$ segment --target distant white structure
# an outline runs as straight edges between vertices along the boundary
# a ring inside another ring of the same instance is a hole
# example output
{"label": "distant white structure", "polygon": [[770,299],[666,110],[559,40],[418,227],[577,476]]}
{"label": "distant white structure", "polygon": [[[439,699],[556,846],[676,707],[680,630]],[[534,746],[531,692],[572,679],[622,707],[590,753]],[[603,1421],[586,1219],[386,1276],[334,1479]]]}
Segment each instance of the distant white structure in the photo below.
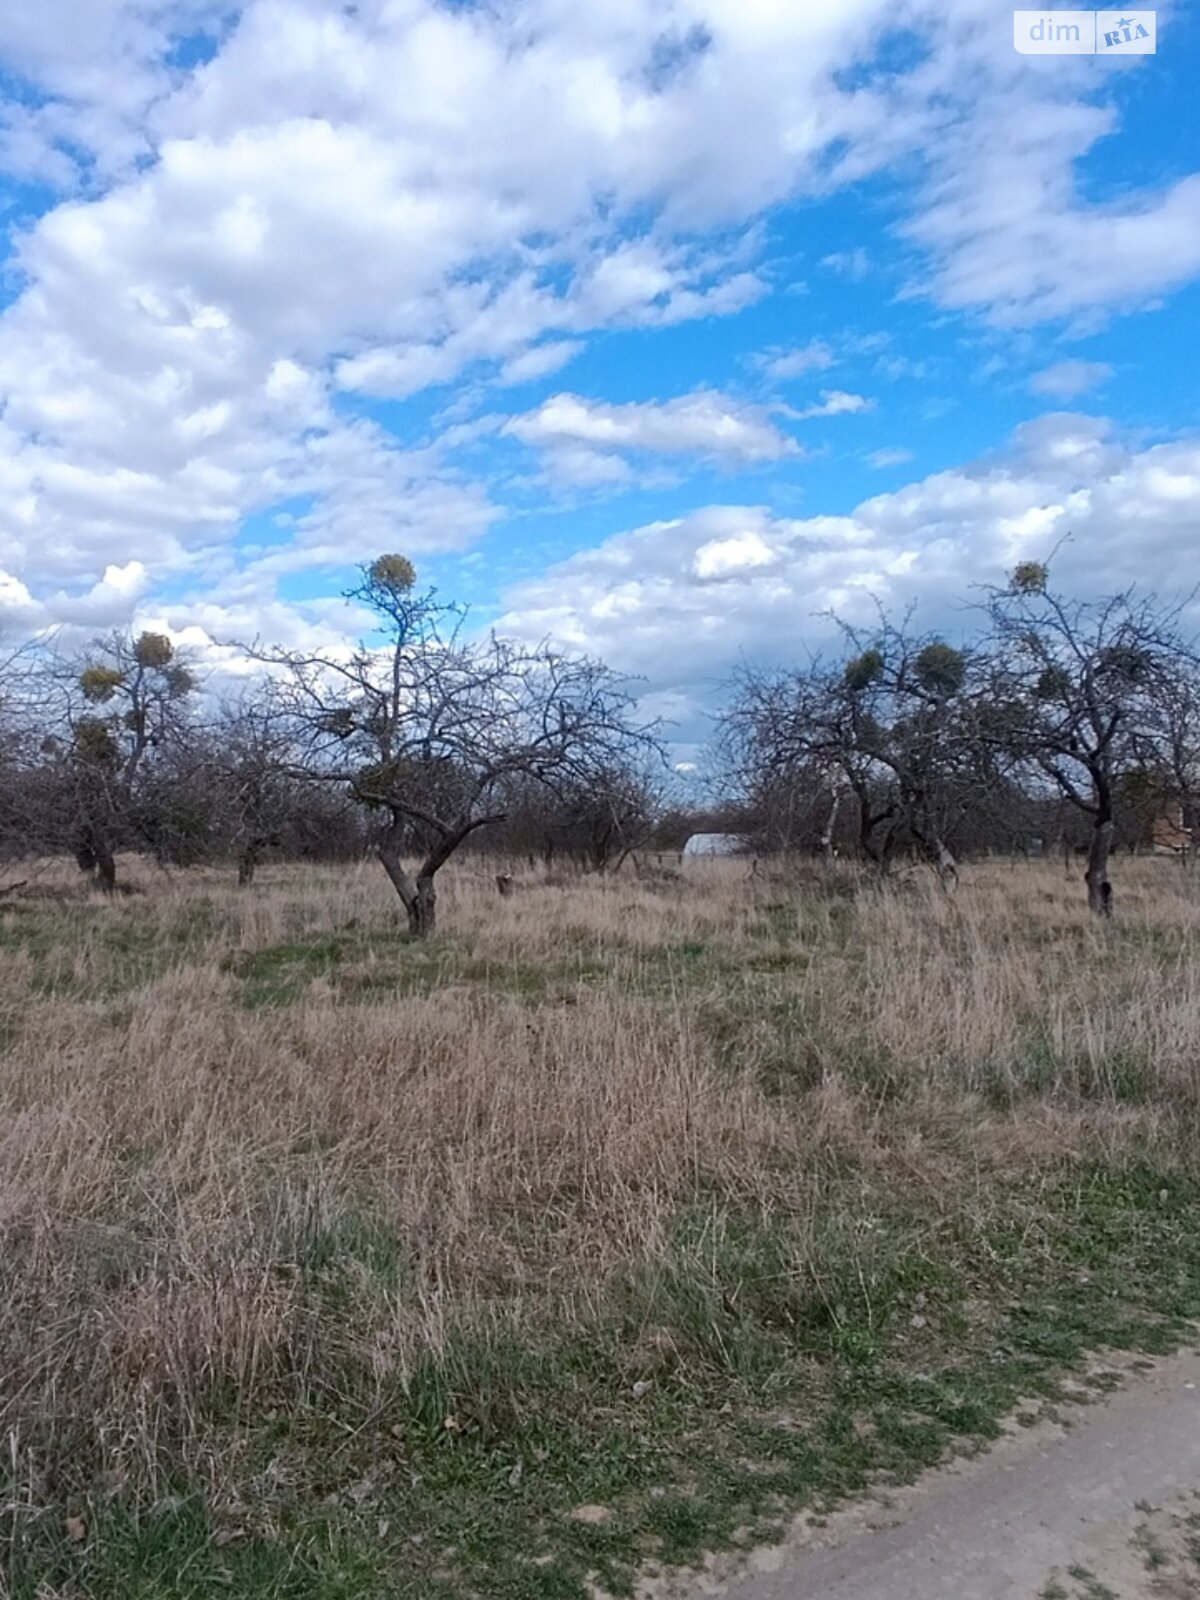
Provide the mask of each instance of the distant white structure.
{"label": "distant white structure", "polygon": [[691,836],[685,843],[682,854],[684,858],[728,857],[744,853],[747,848],[746,840],[739,835],[719,833],[699,833]]}

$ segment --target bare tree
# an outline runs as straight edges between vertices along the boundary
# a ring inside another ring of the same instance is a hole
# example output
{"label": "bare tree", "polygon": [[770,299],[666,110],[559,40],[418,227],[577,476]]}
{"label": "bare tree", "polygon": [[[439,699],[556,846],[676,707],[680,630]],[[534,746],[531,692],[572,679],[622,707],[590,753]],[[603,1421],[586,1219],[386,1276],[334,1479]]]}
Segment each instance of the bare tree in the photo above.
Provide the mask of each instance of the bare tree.
{"label": "bare tree", "polygon": [[1110,916],[1114,904],[1109,868],[1122,777],[1141,763],[1141,752],[1152,744],[1182,677],[1195,658],[1179,632],[1180,607],[1165,607],[1153,597],[1139,598],[1131,591],[1097,600],[1071,601],[1050,586],[1048,567],[1029,561],[1016,568],[1008,586],[991,591],[987,602],[992,628],[985,734],[994,745],[1002,746],[1029,775],[1047,782],[1091,824],[1085,878],[1089,908],[1098,915]]}
{"label": "bare tree", "polygon": [[223,846],[236,860],[239,886],[249,888],[266,853],[284,847],[295,815],[304,810],[308,797],[300,792],[306,786],[288,771],[294,751],[291,718],[273,680],[265,677],[221,702],[207,730],[211,746],[209,784],[213,806],[219,818]]}
{"label": "bare tree", "polygon": [[828,762],[825,766],[824,778],[828,787],[829,807],[820,835],[820,853],[827,862],[832,862],[838,853],[835,841],[839,814],[848,786],[845,773],[836,762]]}
{"label": "bare tree", "polygon": [[854,653],[844,666],[843,679],[854,742],[858,754],[889,775],[901,818],[919,850],[935,869],[944,887],[951,890],[957,886],[958,866],[947,840],[953,817],[962,806],[962,789],[974,774],[974,745],[966,691],[973,658],[935,636],[913,636],[906,619],[899,625],[883,614],[872,638],[848,627],[845,632]]}
{"label": "bare tree", "polygon": [[148,770],[183,738],[189,720],[189,701],[196,684],[192,673],[164,635],[146,631],[136,636],[116,633],[96,642],[81,658],[64,658],[49,652],[40,666],[38,704],[43,723],[41,750],[79,866],[108,893],[116,888],[116,851],[123,842],[140,842],[138,808]]}
{"label": "bare tree", "polygon": [[[654,748],[653,729],[634,725],[631,696],[606,667],[497,639],[476,642],[463,639],[463,609],[440,600],[434,590],[418,591],[413,566],[404,556],[384,555],[362,570],[361,581],[347,596],[369,608],[376,634],[344,657],[332,653],[254,652],[284,673],[279,689],[290,720],[294,752],[290,770],[304,777],[345,784],[356,801],[387,818],[378,841],[379,857],[407,913],[410,932],[420,937],[433,931],[436,920],[436,875],[472,834],[505,819],[505,785],[516,777],[548,785],[586,782],[609,766],[628,761],[630,750]],[[420,859],[414,871],[406,863],[413,853]]]}
{"label": "bare tree", "polygon": [[[10,643],[0,642],[0,861],[6,862],[30,855],[48,843],[48,805],[44,786],[38,782],[38,748],[41,736],[36,687],[37,650],[34,642]],[[24,884],[22,880],[0,884],[0,894],[12,893]]]}
{"label": "bare tree", "polygon": [[545,779],[518,777],[505,786],[506,825],[499,836],[508,847],[539,854],[547,863],[560,853],[595,873],[619,870],[627,858],[647,843],[665,806],[663,776],[651,763],[637,759],[643,752],[635,748],[625,760],[604,756]]}
{"label": "bare tree", "polygon": [[[1178,852],[1185,866],[1193,865],[1200,850],[1200,668],[1195,661],[1180,660],[1174,673],[1167,676],[1153,699],[1148,726],[1139,730],[1139,747],[1150,782],[1155,814],[1151,827],[1167,821],[1169,834],[1178,837]],[[1178,815],[1178,828],[1167,817],[1168,807]]]}
{"label": "bare tree", "polygon": [[[770,848],[792,848],[820,837],[825,774],[837,770],[855,799],[854,843],[861,857],[886,872],[895,838],[898,804],[893,783],[859,747],[843,666],[817,662],[808,668],[774,673],[744,669],[736,680],[732,699],[721,722],[720,739],[726,771],[743,803],[752,831]],[[826,802],[825,821],[833,807]]]}
{"label": "bare tree", "polygon": [[898,838],[905,836],[933,866],[948,890],[957,884],[957,865],[947,838],[975,772],[968,685],[973,658],[937,638],[913,634],[906,619],[898,625],[881,612],[878,628],[869,634],[844,626],[848,654],[843,661],[775,675],[742,674],[724,725],[727,744],[742,775],[743,792],[805,776],[827,806],[820,846],[829,853],[843,788],[853,793],[858,805],[858,840],[863,856],[885,869]]}

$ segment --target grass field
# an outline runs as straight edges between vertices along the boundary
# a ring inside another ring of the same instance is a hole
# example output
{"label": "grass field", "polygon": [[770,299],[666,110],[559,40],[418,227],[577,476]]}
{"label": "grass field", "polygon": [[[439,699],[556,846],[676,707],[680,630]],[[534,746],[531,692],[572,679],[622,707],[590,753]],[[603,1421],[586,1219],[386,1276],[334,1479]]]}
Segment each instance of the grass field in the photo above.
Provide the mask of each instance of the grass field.
{"label": "grass field", "polygon": [[732,862],[679,878],[529,882],[501,900],[484,866],[447,870],[437,939],[410,943],[379,867],[272,871],[248,894],[220,874],[139,875],[140,892],[110,903],[87,897],[56,867],[0,903],[0,1592],[9,1600],[317,1597],[542,1600],[629,1593],[637,1570],[760,1537],[778,1521],[992,1436],[1019,1396],[1048,1397],[1092,1349],[1165,1349],[1200,1311],[1200,881],[1166,860],[1119,863],[1119,920],[1089,919],[1079,885],[1048,864],[968,866],[954,901],[917,875],[886,892],[808,867],[751,878]]}

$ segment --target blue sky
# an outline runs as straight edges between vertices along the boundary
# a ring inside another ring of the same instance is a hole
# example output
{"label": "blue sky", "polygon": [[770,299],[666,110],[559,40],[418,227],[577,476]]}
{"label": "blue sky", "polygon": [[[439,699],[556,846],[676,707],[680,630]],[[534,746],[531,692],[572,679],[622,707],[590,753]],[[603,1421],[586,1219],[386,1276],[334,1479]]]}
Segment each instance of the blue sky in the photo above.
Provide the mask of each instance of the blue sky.
{"label": "blue sky", "polygon": [[823,647],[830,608],[852,618],[918,598],[929,620],[962,627],[955,597],[1060,544],[1061,576],[1081,588],[1192,586],[1200,550],[1200,242],[1200,20],[1193,4],[1158,10],[1158,53],[1140,57],[1022,57],[1013,50],[1011,13],[983,0],[846,0],[818,11],[787,0],[493,0],[492,4],[318,0],[14,0],[0,19],[0,205],[6,245],[0,336],[0,630],[164,626],[201,654],[233,636],[336,649],[361,621],[339,598],[356,562],[399,549],[485,625],[599,654],[643,678],[652,705],[694,729],[738,658],[778,660]]}

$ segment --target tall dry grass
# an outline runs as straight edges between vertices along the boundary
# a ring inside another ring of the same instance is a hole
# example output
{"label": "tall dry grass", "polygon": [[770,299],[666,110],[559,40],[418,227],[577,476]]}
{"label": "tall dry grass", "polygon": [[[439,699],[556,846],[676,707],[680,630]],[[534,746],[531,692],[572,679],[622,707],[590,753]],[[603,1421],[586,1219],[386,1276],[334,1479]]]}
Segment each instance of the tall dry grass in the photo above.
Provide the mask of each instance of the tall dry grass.
{"label": "tall dry grass", "polygon": [[974,866],[953,901],[919,876],[885,892],[844,876],[785,870],[750,879],[738,863],[703,866],[681,880],[584,879],[556,888],[531,878],[502,900],[482,868],[447,872],[439,939],[423,948],[397,935],[397,907],[377,869],[274,870],[249,894],[217,874],[135,876],[138,893],[111,903],[85,897],[53,870],[0,909],[0,1430],[10,1467],[33,1498],[55,1473],[159,1494],[181,1469],[218,1481],[238,1470],[227,1439],[349,1375],[368,1392],[404,1384],[463,1327],[569,1325],[594,1311],[620,1270],[671,1256],[680,1215],[698,1203],[788,1216],[801,1252],[843,1194],[829,1174],[852,1169],[859,1188],[924,1196],[932,1213],[984,1202],[989,1186],[1081,1154],[1153,1149],[1164,1162],[1194,1162],[1200,1062],[1200,882],[1166,861],[1122,868],[1119,919],[1108,927],[1087,916],[1080,888],[1051,866]]}

